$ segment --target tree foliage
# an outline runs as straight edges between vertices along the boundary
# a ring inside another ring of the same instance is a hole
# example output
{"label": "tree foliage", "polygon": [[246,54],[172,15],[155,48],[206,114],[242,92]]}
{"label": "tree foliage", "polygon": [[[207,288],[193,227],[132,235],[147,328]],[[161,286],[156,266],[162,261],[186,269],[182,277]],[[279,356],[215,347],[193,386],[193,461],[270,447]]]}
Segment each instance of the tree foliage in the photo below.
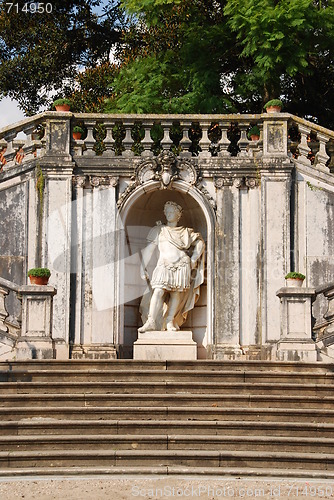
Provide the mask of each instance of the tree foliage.
{"label": "tree foliage", "polygon": [[168,112],[260,112],[264,103],[269,99],[279,97],[284,101],[286,111],[313,118],[324,125],[334,127],[331,110],[334,104],[332,88],[334,83],[334,9],[332,1],[317,0],[210,0],[123,0],[123,5],[135,18],[134,24],[124,36],[121,55],[122,67],[113,84],[115,93],[107,106],[108,111],[132,112],[147,111]]}
{"label": "tree foliage", "polygon": [[[85,0],[55,2],[52,18],[32,16],[28,17],[4,14],[4,2],[0,2],[0,22],[4,28],[0,36],[0,92],[18,98],[22,106],[31,113],[46,101],[44,92],[54,87],[72,98],[78,111],[98,111],[132,113],[194,113],[261,112],[264,102],[273,98],[282,98],[286,111],[318,121],[322,125],[334,128],[332,113],[334,106],[334,11],[333,0],[121,0],[127,14],[126,18],[112,1],[105,2],[108,15],[99,18],[91,12],[92,5],[99,4],[100,0],[92,2]],[[113,65],[108,60],[111,47],[115,48],[116,61]],[[85,71],[78,71],[78,66],[85,67]]]}
{"label": "tree foliage", "polygon": [[32,6],[36,2],[19,0],[9,9],[10,3],[0,0],[0,97],[7,96],[16,99],[26,114],[31,114],[50,101],[49,92],[55,90],[59,96],[68,92],[81,67],[93,67],[99,62],[108,62],[110,49],[119,37],[118,27],[122,19],[116,4],[111,2],[104,16],[100,17],[93,13],[92,9],[99,6],[101,0],[52,0],[52,12],[36,12]]}

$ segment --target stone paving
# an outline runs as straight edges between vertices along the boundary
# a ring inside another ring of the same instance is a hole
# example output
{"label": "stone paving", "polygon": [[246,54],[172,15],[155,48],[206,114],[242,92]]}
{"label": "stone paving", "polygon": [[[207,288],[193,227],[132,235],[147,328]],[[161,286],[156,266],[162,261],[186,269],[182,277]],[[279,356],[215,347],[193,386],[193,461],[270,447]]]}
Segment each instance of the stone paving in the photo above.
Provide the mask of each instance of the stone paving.
{"label": "stone paving", "polygon": [[0,500],[7,500],[23,499],[28,500],[106,500],[145,499],[149,500],[175,498],[197,498],[211,500],[217,500],[227,498],[252,498],[284,500],[292,498],[311,499],[334,498],[334,480],[317,479],[265,478],[258,479],[252,478],[210,477],[193,478],[181,477],[145,477],[141,476],[125,477],[101,477],[92,478],[82,477],[43,478],[7,479],[0,479]]}

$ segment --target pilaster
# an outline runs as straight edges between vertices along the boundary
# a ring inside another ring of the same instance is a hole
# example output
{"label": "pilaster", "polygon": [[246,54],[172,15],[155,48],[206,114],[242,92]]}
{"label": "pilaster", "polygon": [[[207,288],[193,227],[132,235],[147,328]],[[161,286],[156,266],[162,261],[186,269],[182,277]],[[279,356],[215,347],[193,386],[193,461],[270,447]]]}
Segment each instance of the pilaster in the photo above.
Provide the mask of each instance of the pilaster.
{"label": "pilaster", "polygon": [[262,283],[261,289],[262,297],[262,344],[270,343],[278,340],[280,336],[279,323],[280,320],[279,309],[276,297],[276,291],[280,286],[285,275],[290,269],[290,192],[291,174],[292,166],[288,165],[286,166],[282,165],[280,169],[277,168],[271,172],[261,172],[261,192],[262,204],[261,209],[262,243],[261,262],[258,263],[261,267]]}
{"label": "pilaster", "polygon": [[232,359],[241,356],[239,332],[239,296],[240,292],[239,283],[239,218],[240,206],[239,191],[240,179],[235,180],[231,177],[227,176],[214,179],[217,192],[217,217],[216,232],[215,265],[216,303],[215,342],[213,349],[215,359]]}

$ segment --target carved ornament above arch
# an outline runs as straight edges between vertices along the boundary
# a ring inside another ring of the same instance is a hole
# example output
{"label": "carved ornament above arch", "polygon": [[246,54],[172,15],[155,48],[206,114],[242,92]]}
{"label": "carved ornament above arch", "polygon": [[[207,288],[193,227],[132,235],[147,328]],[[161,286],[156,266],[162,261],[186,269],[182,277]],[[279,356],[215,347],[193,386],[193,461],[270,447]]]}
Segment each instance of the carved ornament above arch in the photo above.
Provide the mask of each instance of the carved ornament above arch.
{"label": "carved ornament above arch", "polygon": [[133,191],[137,188],[148,183],[157,182],[157,189],[172,189],[174,181],[183,181],[191,187],[195,187],[201,191],[203,195],[207,198],[211,206],[215,207],[215,202],[206,189],[201,185],[202,179],[198,168],[191,159],[182,158],[178,158],[170,151],[164,151],[155,158],[144,159],[136,168],[135,175],[130,183],[120,196],[117,203],[118,207],[122,206]]}

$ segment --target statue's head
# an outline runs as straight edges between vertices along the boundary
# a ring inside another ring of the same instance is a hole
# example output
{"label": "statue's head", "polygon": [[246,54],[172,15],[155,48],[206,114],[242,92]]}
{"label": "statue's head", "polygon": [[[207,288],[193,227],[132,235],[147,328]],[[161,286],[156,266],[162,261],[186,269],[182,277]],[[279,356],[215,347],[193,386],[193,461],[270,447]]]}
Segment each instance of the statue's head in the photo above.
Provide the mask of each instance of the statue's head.
{"label": "statue's head", "polygon": [[183,209],[182,208],[182,207],[175,202],[171,201],[167,201],[164,206],[164,212],[166,216],[166,211],[170,211],[173,210],[176,214],[177,212],[178,216],[177,220],[179,220],[181,218]]}

